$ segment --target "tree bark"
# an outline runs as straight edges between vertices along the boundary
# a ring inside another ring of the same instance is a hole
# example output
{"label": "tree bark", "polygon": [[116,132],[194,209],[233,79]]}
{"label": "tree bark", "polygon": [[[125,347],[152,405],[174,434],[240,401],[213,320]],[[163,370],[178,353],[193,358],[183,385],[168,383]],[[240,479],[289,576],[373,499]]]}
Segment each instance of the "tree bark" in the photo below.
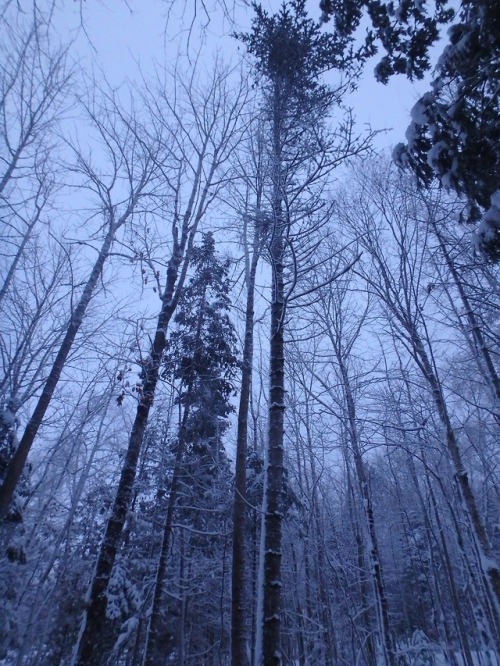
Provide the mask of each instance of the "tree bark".
{"label": "tree bark", "polygon": [[259,256],[259,243],[258,232],[254,228],[254,244],[249,273],[247,277],[247,297],[245,315],[245,332],[243,354],[241,386],[238,414],[236,452],[235,485],[233,508],[232,578],[231,625],[231,666],[245,666],[248,662],[248,638],[247,634],[248,622],[247,618],[248,604],[246,586],[247,582],[246,569],[246,469],[248,426],[248,418],[252,377],[255,282],[256,272]]}
{"label": "tree bark", "polygon": [[[74,662],[80,666],[96,666],[102,656],[98,638],[101,634],[106,621],[107,598],[106,593],[132,496],[138,460],[151,407],[153,403],[162,357],[166,344],[166,332],[177,303],[175,296],[178,291],[177,280],[183,256],[183,247],[176,242],[168,267],[166,285],[162,299],[162,307],[159,315],[154,339],[148,356],[142,365],[143,379],[143,389],[134,421],[115,499],[107,525],[103,542],[101,546],[90,590],[88,604],[82,624],[83,630],[75,648]],[[186,259],[182,274],[184,276],[187,269]]]}
{"label": "tree bark", "polygon": [[269,425],[268,430],[267,491],[264,501],[265,522],[264,553],[263,638],[263,666],[276,666],[283,663],[281,648],[281,568],[282,546],[284,433],[285,392],[284,387],[284,318],[285,314],[284,291],[284,274],[283,257],[284,253],[283,232],[280,209],[278,209],[270,251],[273,270],[273,291],[271,307],[270,358]]}

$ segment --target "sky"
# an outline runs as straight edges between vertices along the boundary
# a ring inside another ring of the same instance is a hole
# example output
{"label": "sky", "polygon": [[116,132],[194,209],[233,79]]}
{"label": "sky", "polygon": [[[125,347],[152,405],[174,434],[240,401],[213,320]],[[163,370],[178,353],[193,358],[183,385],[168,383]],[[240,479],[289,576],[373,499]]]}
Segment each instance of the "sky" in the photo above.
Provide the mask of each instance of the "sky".
{"label": "sky", "polygon": [[[234,30],[245,30],[250,24],[252,10],[241,1],[234,8],[234,24],[225,17],[217,0],[207,0],[206,5],[210,11],[209,22],[199,0],[86,0],[81,2],[65,3],[63,12],[59,19],[61,23],[61,34],[74,37],[75,41],[72,50],[88,71],[101,72],[112,85],[119,86],[126,78],[137,80],[163,63],[173,63],[179,54],[195,55],[200,52],[203,60],[210,59],[215,51],[221,51],[226,59],[236,62],[239,58],[238,44],[231,34]],[[376,149],[390,147],[403,140],[409,121],[411,108],[428,87],[428,80],[413,85],[404,77],[393,77],[387,86],[376,82],[372,72],[378,59],[374,58],[366,66],[357,90],[349,100],[349,105],[353,107],[359,130],[368,125],[375,130],[389,130],[375,138]],[[308,6],[311,17],[319,17],[319,0],[310,0]],[[264,4],[273,12],[281,3],[276,0],[265,0]]]}

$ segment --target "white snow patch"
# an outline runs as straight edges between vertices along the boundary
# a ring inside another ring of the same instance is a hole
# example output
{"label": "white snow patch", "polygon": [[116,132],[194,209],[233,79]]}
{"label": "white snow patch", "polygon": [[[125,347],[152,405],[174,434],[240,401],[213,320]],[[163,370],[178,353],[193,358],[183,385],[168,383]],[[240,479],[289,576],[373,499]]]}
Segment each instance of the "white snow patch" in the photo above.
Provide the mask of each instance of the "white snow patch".
{"label": "white snow patch", "polygon": [[498,190],[491,196],[491,207],[486,212],[476,231],[475,238],[475,244],[480,247],[482,244],[491,242],[499,239],[500,233],[500,190]]}
{"label": "white snow patch", "polygon": [[427,157],[427,161],[430,167],[434,167],[439,161],[440,157],[443,152],[447,152],[448,146],[445,141],[440,141],[433,145],[433,146],[428,152]]}
{"label": "white snow patch", "polygon": [[429,120],[428,114],[428,110],[427,106],[431,101],[432,93],[426,93],[413,107],[411,111],[411,118],[413,122],[418,124],[423,125],[427,124]]}

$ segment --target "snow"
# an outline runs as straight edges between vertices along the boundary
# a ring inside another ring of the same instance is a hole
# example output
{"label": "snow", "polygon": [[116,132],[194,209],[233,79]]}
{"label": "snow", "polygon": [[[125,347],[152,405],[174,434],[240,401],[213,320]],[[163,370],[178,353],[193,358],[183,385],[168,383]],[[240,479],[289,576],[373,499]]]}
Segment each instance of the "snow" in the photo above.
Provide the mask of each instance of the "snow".
{"label": "snow", "polygon": [[[414,143],[418,136],[418,125],[416,122],[412,122],[408,127],[405,133],[406,140],[411,151],[411,149]],[[397,144],[400,146],[405,146],[402,144]]]}
{"label": "snow", "polygon": [[413,107],[411,111],[411,118],[413,122],[422,125],[426,125],[429,119],[427,111],[428,111],[427,106],[432,100],[432,93],[426,93]]}
{"label": "snow", "polygon": [[[423,630],[416,629],[408,641],[398,643],[396,650],[397,656],[402,658],[407,666],[449,666],[449,660],[445,650],[445,646],[436,643],[429,639]],[[492,649],[482,651],[471,651],[472,659],[474,666],[480,666],[488,664],[490,666],[500,666],[500,662]],[[466,666],[466,662],[462,653],[454,650],[453,653],[458,666]]]}
{"label": "snow", "polygon": [[449,152],[449,147],[447,143],[443,141],[439,141],[435,144],[434,144],[427,154],[427,162],[431,167],[437,171],[439,171],[440,161],[443,154]]}
{"label": "snow", "polygon": [[14,413],[7,408],[8,409],[5,409],[1,415],[1,419],[8,428],[12,428],[16,426],[16,417]]}
{"label": "snow", "polygon": [[401,167],[405,167],[409,166],[409,160],[408,153],[406,147],[403,143],[398,143],[393,150],[392,154],[392,158],[395,163]]}
{"label": "snow", "polygon": [[476,231],[475,239],[476,245],[480,247],[484,243],[488,243],[498,239],[500,232],[500,190],[498,190],[491,196],[491,207],[486,212]]}
{"label": "snow", "polygon": [[496,570],[499,568],[497,562],[494,560],[485,556],[483,556],[481,562],[482,560],[482,566],[484,570],[485,571]]}

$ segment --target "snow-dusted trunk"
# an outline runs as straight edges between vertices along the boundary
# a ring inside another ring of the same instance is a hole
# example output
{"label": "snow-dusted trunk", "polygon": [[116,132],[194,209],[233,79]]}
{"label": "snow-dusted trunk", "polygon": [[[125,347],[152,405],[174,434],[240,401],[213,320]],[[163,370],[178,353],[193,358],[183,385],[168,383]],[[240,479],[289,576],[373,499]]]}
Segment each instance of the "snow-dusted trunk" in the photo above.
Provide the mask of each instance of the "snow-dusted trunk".
{"label": "snow-dusted trunk", "polygon": [[466,511],[470,519],[472,531],[475,536],[482,561],[481,565],[485,570],[497,600],[496,617],[496,622],[498,625],[498,602],[500,602],[500,571],[495,561],[490,558],[491,552],[488,536],[482,521],[474,493],[470,485],[468,474],[463,462],[457,439],[450,417],[440,381],[435,371],[416,326],[414,322],[406,322],[411,344],[423,375],[427,382],[431,391],[439,418],[445,432],[445,441],[455,472],[455,476]]}
{"label": "snow-dusted trunk", "polygon": [[[450,562],[445,533],[442,529],[442,523],[439,518],[436,522],[436,530],[432,517],[427,496],[423,493],[423,488],[431,483],[429,468],[425,461],[425,455],[422,449],[420,455],[423,466],[423,473],[416,468],[414,456],[401,413],[399,413],[397,419],[406,452],[406,463],[413,485],[425,529],[425,537],[429,561],[430,579],[429,583],[430,607],[434,609],[442,609],[446,608],[448,590],[442,584],[440,573],[444,561],[447,578],[452,575],[452,585],[455,585],[455,575],[452,568],[448,569]],[[453,637],[457,620],[456,613],[452,616],[444,612],[433,614],[433,622],[439,634],[439,643],[444,646],[447,658],[451,666],[459,666],[453,647]],[[407,376],[403,376],[407,397],[411,405],[412,388]],[[444,541],[445,553],[434,547],[435,544]],[[404,520],[409,522],[402,500],[401,502],[401,510],[404,514]],[[413,415],[413,424],[417,429],[420,425]],[[450,588],[449,594],[454,593]],[[397,478],[397,472],[393,477]],[[421,480],[425,479],[426,484]],[[436,507],[433,507],[435,513]]]}
{"label": "snow-dusted trunk", "polygon": [[139,456],[149,415],[154,399],[162,356],[165,349],[167,328],[174,313],[177,303],[175,296],[178,291],[178,281],[181,264],[184,259],[180,280],[182,282],[187,270],[188,257],[184,258],[183,244],[176,243],[168,266],[166,286],[162,298],[162,305],[149,355],[142,363],[143,390],[137,409],[114,502],[101,546],[91,585],[87,607],[82,622],[82,631],[81,636],[75,648],[75,663],[79,666],[89,666],[100,663],[102,655],[99,639],[106,621],[107,598],[106,593],[131,501]]}
{"label": "snow-dusted trunk", "polygon": [[269,250],[272,279],[270,330],[270,348],[268,436],[265,469],[266,481],[263,501],[264,521],[263,549],[262,612],[262,662],[264,666],[282,665],[281,628],[281,581],[284,456],[285,367],[284,354],[284,325],[286,306],[285,302],[284,271],[285,237],[288,226],[284,210],[284,187],[286,179],[282,165],[284,106],[282,85],[278,80],[273,87],[272,110],[272,158],[273,204]]}
{"label": "snow-dusted trunk", "polygon": [[[165,595],[165,582],[167,574],[167,564],[172,538],[172,531],[174,515],[180,483],[181,467],[186,441],[185,430],[190,411],[189,401],[185,407],[178,439],[176,455],[169,492],[169,496],[163,529],[161,546],[154,586],[152,609],[146,637],[146,645],[144,651],[144,666],[156,666],[164,657],[161,652],[161,629],[162,619],[161,610]],[[180,648],[183,649],[183,643]]]}
{"label": "snow-dusted trunk", "polygon": [[396,660],[388,613],[388,602],[384,582],[376,529],[373,505],[364,462],[362,456],[357,423],[356,408],[354,398],[348,373],[341,354],[337,354],[337,361],[339,366],[347,409],[349,440],[349,444],[352,451],[355,469],[363,506],[363,510],[366,521],[366,531],[369,563],[373,580],[380,637],[380,646],[383,656],[386,666],[396,666]]}
{"label": "snow-dusted trunk", "polygon": [[352,464],[347,450],[344,450],[349,501],[349,522],[353,529],[356,547],[356,562],[359,574],[359,594],[361,607],[360,614],[360,621],[359,626],[364,629],[366,637],[362,642],[360,647],[362,652],[367,666],[377,666],[376,661],[376,652],[372,620],[369,578],[366,574],[368,567],[366,561],[366,554],[365,539],[363,535],[363,527],[360,523],[359,516],[356,510],[357,505],[355,488],[353,483],[351,470]]}
{"label": "snow-dusted trunk", "polygon": [[236,453],[235,486],[233,506],[232,582],[231,619],[231,666],[245,666],[248,662],[248,610],[246,564],[246,468],[249,407],[252,375],[255,284],[256,270],[259,257],[258,247],[259,239],[255,230],[253,251],[247,279],[247,297],[245,315],[245,329],[240,396],[238,412]]}
{"label": "snow-dusted trunk", "polygon": [[6,275],[2,286],[0,289],[0,306],[4,299],[12,283],[19,263],[24,253],[26,246],[31,238],[34,229],[40,217],[41,209],[39,209],[36,214],[27,227],[25,231],[21,242],[18,248]]}
{"label": "snow-dusted trunk", "polygon": [[18,483],[22,475],[27,458],[53,396],[65,364],[83,320],[95,289],[101,276],[105,262],[109,255],[117,229],[126,220],[122,219],[118,223],[110,224],[97,258],[78,303],[71,315],[66,332],[43,388],[42,392],[17,448],[8,466],[3,484],[0,489],[0,520],[4,519],[7,515]]}
{"label": "snow-dusted trunk", "polygon": [[496,404],[495,415],[498,424],[500,424],[500,378],[497,372],[486,340],[476,315],[471,304],[457,269],[449,252],[444,239],[435,221],[431,218],[432,229],[438,241],[439,248],[458,292],[463,306],[468,325],[467,330],[469,334],[473,338],[480,362],[484,366],[485,370],[486,379],[489,385]]}
{"label": "snow-dusted trunk", "polygon": [[[165,584],[167,573],[167,565],[172,537],[173,521],[181,479],[181,468],[186,444],[187,426],[193,402],[194,381],[191,377],[185,396],[185,405],[179,431],[176,454],[169,492],[169,497],[165,517],[159,558],[153,591],[153,600],[144,653],[144,666],[154,666],[162,660],[160,640],[161,623],[162,619],[161,612],[162,606],[165,596]],[[194,353],[192,363],[193,367],[199,367],[201,363],[200,358],[200,348],[202,344],[201,335],[203,325],[205,306],[206,286],[200,296],[201,309],[197,325],[196,335],[193,341]]]}
{"label": "snow-dusted trunk", "polygon": [[[328,569],[325,559],[324,543],[320,538],[322,531],[319,510],[319,503],[315,499],[314,508],[316,527],[318,533],[315,548],[315,567],[317,574],[319,593],[319,607],[318,614],[321,622],[324,638],[323,662],[325,666],[336,666],[338,659],[337,640],[335,626],[331,616],[331,605],[328,590],[328,582],[325,573]],[[312,460],[313,458],[312,451],[310,450]],[[318,478],[314,474],[313,478]]]}
{"label": "snow-dusted trunk", "polygon": [[263,666],[275,666],[282,663],[281,644],[281,574],[283,505],[284,413],[285,408],[284,399],[284,318],[285,314],[284,291],[284,248],[283,229],[281,209],[275,211],[276,218],[270,250],[273,278],[273,290],[271,304],[270,350],[270,380],[269,403],[268,450],[266,471],[267,479],[267,492],[264,501],[265,517],[263,603]]}
{"label": "snow-dusted trunk", "polygon": [[[101,418],[90,454],[81,472],[71,500],[71,506],[65,521],[52,546],[52,551],[39,578],[35,595],[31,604],[27,624],[27,628],[18,656],[16,665],[22,666],[26,661],[29,651],[33,647],[35,634],[40,645],[46,637],[46,633],[40,631],[41,625],[45,629],[48,624],[40,619],[45,617],[47,599],[53,592],[54,588],[47,594],[46,582],[52,576],[56,581],[58,576],[54,574],[55,565],[61,558],[61,545],[65,539],[69,539],[74,520],[82,495],[96,456],[101,447],[106,418],[113,396],[113,380],[108,389],[108,395],[103,406]],[[38,518],[37,525],[43,522]]]}
{"label": "snow-dusted trunk", "polygon": [[367,275],[368,283],[387,309],[392,325],[409,350],[432,396],[438,417],[443,429],[444,443],[454,470],[454,474],[477,550],[479,563],[488,586],[496,598],[492,612],[495,617],[495,625],[499,624],[500,612],[498,603],[500,599],[500,571],[498,565],[491,557],[491,550],[488,538],[462,456],[457,436],[451,421],[445,396],[432,350],[432,344],[428,334],[420,302],[419,284],[414,276],[421,270],[423,257],[415,237],[412,243],[408,218],[400,212],[401,200],[392,201],[384,194],[383,204],[378,203],[379,192],[374,191],[375,204],[380,208],[398,244],[399,251],[398,264],[389,265],[379,238],[372,230],[378,224],[375,218],[372,225],[363,227],[363,245],[372,257],[377,273],[376,281]]}
{"label": "snow-dusted trunk", "polygon": [[[472,655],[468,637],[464,622],[460,600],[446,538],[446,531],[441,518],[438,504],[433,489],[431,480],[429,476],[427,465],[424,465],[425,479],[439,536],[439,540],[447,578],[452,605],[454,612],[454,618],[458,632],[458,636],[460,641],[466,666],[474,666],[474,661]],[[416,473],[414,467],[413,461],[411,461],[411,467],[414,478]],[[421,450],[421,457],[425,462],[425,453]],[[418,483],[416,478],[413,479],[416,486]]]}

